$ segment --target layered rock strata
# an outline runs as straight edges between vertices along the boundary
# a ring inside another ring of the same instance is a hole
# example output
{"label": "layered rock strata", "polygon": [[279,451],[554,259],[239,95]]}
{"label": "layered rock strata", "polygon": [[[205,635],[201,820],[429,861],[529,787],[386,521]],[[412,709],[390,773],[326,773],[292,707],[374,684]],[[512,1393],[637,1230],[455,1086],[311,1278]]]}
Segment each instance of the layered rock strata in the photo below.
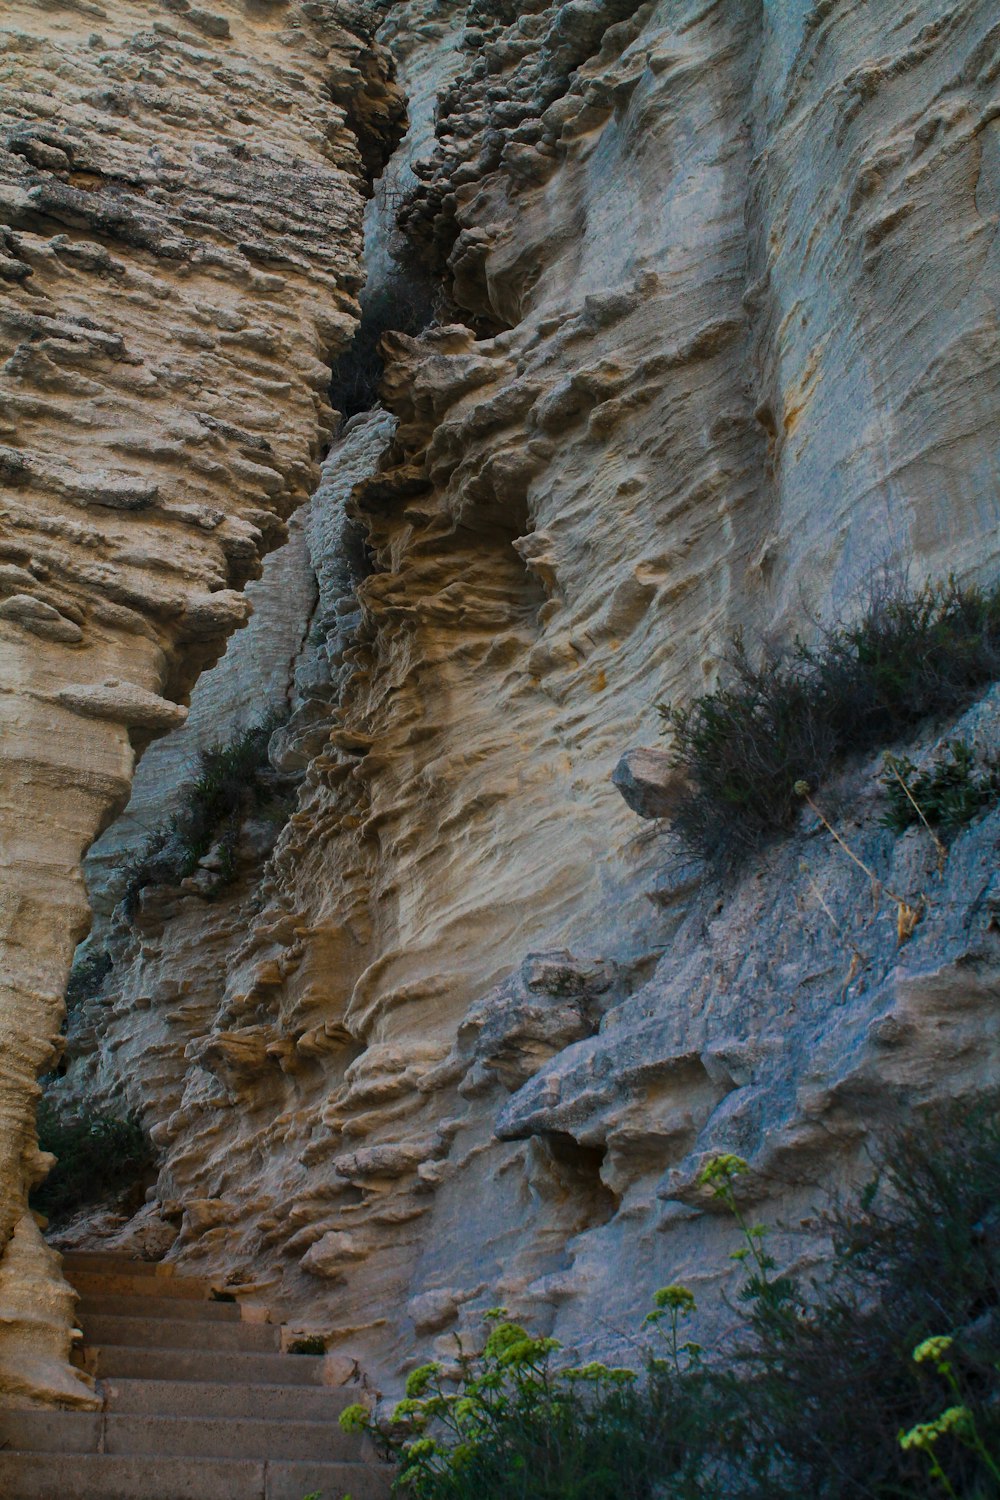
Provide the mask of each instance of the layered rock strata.
{"label": "layered rock strata", "polygon": [[0,471],[3,481],[0,563],[2,924],[2,1068],[0,1072],[0,1389],[8,1399],[93,1403],[89,1389],[67,1364],[73,1301],[27,1207],[27,1191],[47,1170],[34,1136],[35,1079],[58,1057],[62,995],[72,951],[90,919],[79,869],[82,853],[127,798],[135,755],[152,737],[182,723],[189,688],[248,614],[242,587],[285,534],[285,518],[315,484],[317,455],[331,431],[327,366],[354,328],[366,180],[400,135],[404,107],[363,7],[342,3],[217,3],[210,11],[180,0],[138,5],[122,0],[9,0],[0,31],[4,78],[0,107]]}
{"label": "layered rock strata", "polygon": [[[711,1149],[737,1149],[753,1166],[748,1187],[788,1263],[823,1257],[815,1207],[826,1187],[857,1178],[867,1137],[935,1099],[996,1088],[996,814],[958,839],[943,872],[920,830],[896,843],[881,826],[876,764],[852,768],[822,796],[864,862],[924,916],[901,947],[896,911],[813,822],[720,891],[695,870],[667,871],[667,847],[635,812],[669,813],[669,796],[633,756],[620,774],[631,808],[610,779],[625,747],[654,739],[657,700],[688,698],[716,680],[728,638],[809,631],[855,607],[872,567],[997,576],[1000,37],[990,5],[918,3],[901,16],[842,3],[473,3],[457,47],[442,47],[438,145],[414,170],[423,183],[399,217],[469,320],[390,342],[385,398],[399,425],[362,421],[332,464],[326,504],[364,530],[367,559],[340,606],[352,629],[334,651],[333,726],[311,753],[297,807],[271,858],[222,901],[184,890],[149,894],[65,1088],[109,1096],[127,1079],[162,1151],[159,1212],[180,1229],[174,1254],[243,1286],[265,1278],[290,1311],[378,1365],[388,1379],[503,1300],[581,1353],[627,1349],[654,1286],[678,1278],[697,1285],[708,1335],[721,1337],[730,1228],[697,1193],[697,1170]],[[997,730],[992,698],[960,725],[986,745]]]}

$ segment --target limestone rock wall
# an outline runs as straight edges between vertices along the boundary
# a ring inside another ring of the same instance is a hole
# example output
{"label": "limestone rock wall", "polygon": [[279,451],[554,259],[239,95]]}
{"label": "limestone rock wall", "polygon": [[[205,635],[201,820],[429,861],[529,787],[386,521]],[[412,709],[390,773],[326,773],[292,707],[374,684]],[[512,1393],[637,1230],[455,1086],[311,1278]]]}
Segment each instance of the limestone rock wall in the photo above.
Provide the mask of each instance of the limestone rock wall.
{"label": "limestone rock wall", "polygon": [[192,694],[187,720],[179,729],[153,742],[138,764],[127,807],[89,849],[85,864],[87,892],[93,912],[100,918],[92,930],[91,947],[102,943],[104,924],[121,894],[121,870],[176,810],[197,770],[200,750],[231,741],[269,716],[283,718],[291,707],[296,668],[307,638],[316,602],[316,589],[307,540],[308,502],[288,520],[288,540],[265,558],[261,577],[247,584],[246,599],[252,612],[247,626],[232,636],[219,663],[201,677]]}
{"label": "limestone rock wall", "polygon": [[[148,835],[177,806],[200,747],[226,742],[270,711],[295,710],[295,725],[327,715],[325,707],[310,708],[315,697],[324,705],[336,693],[336,663],[332,669],[326,643],[330,621],[337,620],[335,604],[349,593],[352,546],[341,538],[347,490],[337,479],[342,463],[334,456],[317,491],[290,522],[288,541],[269,557],[262,576],[246,590],[254,612],[249,627],[231,638],[225,659],[199,681],[184,728],[158,741],[144,757],[126,810],[87,854],[87,886],[93,908],[109,917],[120,885],[117,872]],[[376,292],[399,267],[392,252],[407,254],[394,218],[406,191],[416,183],[411,164],[433,144],[436,96],[443,77],[461,67],[461,6],[454,0],[431,0],[431,4],[391,6],[385,18],[379,41],[394,57],[399,87],[406,99],[406,135],[389,159],[365,208],[363,293]],[[356,441],[344,449],[352,474]],[[283,739],[274,749],[279,760],[287,764]],[[367,477],[363,468],[354,477]]]}
{"label": "limestone rock wall", "polygon": [[[416,54],[442,80],[434,148],[410,166],[418,182],[398,216],[467,319],[391,342],[385,398],[397,422],[361,421],[328,460],[327,511],[364,530],[367,565],[350,573],[331,679],[332,726],[312,748],[295,812],[271,856],[223,900],[165,891],[146,899],[66,1089],[129,1092],[163,1153],[157,1201],[182,1259],[246,1287],[264,1283],[289,1314],[372,1362],[385,1381],[501,1299],[580,1352],[627,1348],[654,1286],[681,1275],[704,1291],[706,1333],[720,1337],[729,1231],[693,1186],[706,1150],[740,1150],[785,1259],[822,1258],[813,1208],[825,1188],[856,1177],[866,1136],[933,1099],[996,1086],[995,816],[960,839],[941,877],[922,834],[894,843],[880,826],[875,764],[851,768],[826,794],[886,888],[926,896],[926,919],[900,949],[893,912],[816,826],[806,826],[723,893],[666,869],[667,846],[621,799],[610,776],[626,745],[656,740],[656,701],[685,698],[714,682],[729,635],[809,630],[851,608],[873,566],[996,577],[1000,147],[1000,31],[987,1],[884,7],[764,0],[579,0],[557,5],[475,0]],[[400,7],[385,25],[389,40],[417,33],[420,7]],[[968,731],[995,737],[995,701],[971,711]],[[866,958],[854,973],[845,930]]]}
{"label": "limestone rock wall", "polygon": [[222,1],[209,11],[182,0],[8,0],[0,20],[3,87],[0,93],[0,575],[0,881],[0,987],[0,1389],[9,1400],[94,1401],[67,1362],[73,1302],[26,1206],[27,1190],[47,1169],[34,1140],[35,1079],[58,1055],[62,994],[73,948],[90,920],[79,868],[82,853],[126,799],[136,753],[154,736],[183,722],[188,689],[249,613],[242,587],[285,534],[285,518],[312,489],[332,418],[326,397],[329,361],[353,332],[360,280],[361,225],[367,180],[400,135],[405,108],[363,6]]}

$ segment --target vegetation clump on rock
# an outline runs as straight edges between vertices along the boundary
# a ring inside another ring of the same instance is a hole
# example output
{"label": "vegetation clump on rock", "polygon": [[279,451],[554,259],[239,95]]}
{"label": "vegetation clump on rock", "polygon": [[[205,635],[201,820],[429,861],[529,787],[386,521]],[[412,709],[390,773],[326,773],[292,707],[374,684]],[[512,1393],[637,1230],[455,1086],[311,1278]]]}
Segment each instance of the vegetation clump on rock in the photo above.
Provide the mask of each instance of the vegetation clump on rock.
{"label": "vegetation clump on rock", "polygon": [[816,787],[838,760],[888,743],[930,715],[947,715],[965,706],[984,685],[1000,677],[1000,584],[988,589],[955,583],[929,583],[916,590],[882,580],[873,587],[864,610],[856,622],[827,630],[816,647],[798,640],[784,653],[769,648],[757,662],[739,637],[728,658],[728,682],[684,708],[666,703],[659,708],[672,739],[672,764],[686,776],[687,789],[676,801],[671,824],[687,848],[716,866],[740,858],[793,823],[801,806],[797,782]]}
{"label": "vegetation clump on rock", "polygon": [[113,957],[106,949],[100,947],[89,950],[74,962],[70,973],[65,992],[65,1000],[67,1011],[72,1011],[82,1003],[96,995],[113,968]]}
{"label": "vegetation clump on rock", "polygon": [[[38,1110],[39,1149],[53,1154],[58,1160],[44,1181],[31,1194],[31,1207],[51,1218],[63,1218],[82,1206],[119,1199],[144,1187],[144,1177],[155,1162],[151,1143],[138,1117],[131,1113],[122,1117],[85,1108],[73,1116],[60,1115],[50,1100],[42,1098]],[[140,1200],[129,1206],[138,1208]]]}
{"label": "vegetation clump on rock", "polygon": [[174,884],[191,876],[209,853],[214,852],[213,889],[218,890],[231,883],[236,874],[236,852],[243,825],[251,815],[272,810],[283,820],[288,810],[287,785],[271,768],[267,752],[271,735],[283,720],[273,713],[227,744],[214,745],[200,752],[197,775],[188,786],[181,808],[169,820],[152,832],[140,849],[123,867],[122,905],[128,918],[135,914],[141,893],[147,886]]}
{"label": "vegetation clump on rock", "polygon": [[883,780],[889,806],[883,820],[883,825],[898,833],[921,821],[938,828],[945,834],[954,834],[978,815],[1000,801],[1000,758],[986,757],[980,764],[974,746],[961,739],[952,739],[927,768],[920,769],[907,757],[886,756]]}

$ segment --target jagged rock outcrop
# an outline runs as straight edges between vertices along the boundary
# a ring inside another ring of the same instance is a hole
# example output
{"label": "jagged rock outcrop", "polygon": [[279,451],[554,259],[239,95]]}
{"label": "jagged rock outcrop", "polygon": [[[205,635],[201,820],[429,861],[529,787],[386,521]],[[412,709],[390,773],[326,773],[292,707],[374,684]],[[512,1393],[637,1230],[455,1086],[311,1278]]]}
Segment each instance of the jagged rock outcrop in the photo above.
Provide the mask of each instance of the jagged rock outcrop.
{"label": "jagged rock outcrop", "polygon": [[27,1209],[27,1191],[48,1167],[34,1143],[35,1079],[57,1058],[63,990],[72,950],[89,923],[79,864],[84,849],[126,800],[136,751],[185,718],[184,697],[249,611],[241,589],[285,533],[285,518],[315,484],[317,456],[333,425],[326,394],[329,362],[354,331],[366,179],[401,134],[404,106],[363,7],[342,3],[131,3],[127,0],[10,0],[0,20],[4,83],[0,106],[0,469],[4,484],[0,555],[2,901],[2,1066],[0,1084],[0,1389],[7,1398],[88,1404],[94,1397],[67,1365],[73,1300]]}
{"label": "jagged rock outcrop", "polygon": [[[828,0],[812,5],[474,2],[461,39],[462,7],[441,4],[406,66],[442,78],[437,140],[399,217],[467,319],[389,341],[385,415],[361,419],[328,461],[322,512],[364,534],[365,565],[339,576],[343,620],[295,811],[263,869],[248,859],[228,897],[169,890],[145,899],[63,1088],[108,1097],[126,1081],[163,1154],[157,1198],[183,1261],[240,1282],[272,1277],[275,1295],[386,1376],[504,1300],[581,1353],[627,1347],[654,1285],[679,1277],[708,1293],[725,1281],[730,1230],[695,1188],[706,1151],[734,1148],[751,1161],[750,1187],[787,1261],[823,1256],[814,1210],[822,1189],[857,1177],[866,1136],[945,1093],[974,1096],[996,1086],[995,813],[957,839],[944,872],[920,830],[896,842],[881,826],[876,763],[851,767],[822,793],[885,890],[902,891],[923,918],[901,946],[896,912],[814,822],[720,889],[667,860],[667,846],[637,814],[669,815],[670,786],[646,755],[625,762],[629,807],[611,779],[624,751],[654,742],[658,700],[684,700],[714,681],[729,637],[809,630],[852,608],[873,566],[996,576],[1000,148],[1000,34],[986,0],[943,12],[919,2],[902,17]],[[997,730],[993,696],[965,724],[987,741]],[[385,36],[408,38],[420,11],[401,6]],[[702,1295],[706,1334],[718,1335],[725,1305]]]}

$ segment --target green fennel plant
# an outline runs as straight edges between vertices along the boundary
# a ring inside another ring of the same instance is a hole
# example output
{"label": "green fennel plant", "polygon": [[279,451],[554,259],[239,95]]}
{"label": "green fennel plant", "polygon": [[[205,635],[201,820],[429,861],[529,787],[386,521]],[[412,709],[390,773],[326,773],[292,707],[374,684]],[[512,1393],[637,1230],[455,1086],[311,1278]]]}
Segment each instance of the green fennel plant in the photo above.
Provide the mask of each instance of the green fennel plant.
{"label": "green fennel plant", "polygon": [[715,1493],[692,1485],[684,1429],[694,1413],[673,1398],[683,1363],[694,1366],[700,1353],[694,1343],[679,1344],[678,1323],[695,1305],[689,1290],[675,1286],[658,1293],[649,1324],[656,1329],[664,1317],[669,1359],[649,1359],[644,1377],[632,1368],[593,1361],[577,1366],[556,1367],[553,1361],[561,1346],[556,1339],[532,1336],[498,1307],[485,1314],[488,1332],[481,1351],[472,1354],[459,1345],[455,1366],[446,1372],[439,1362],[426,1363],[409,1374],[405,1397],[383,1421],[361,1404],[347,1409],[340,1418],[344,1430],[370,1433],[385,1454],[399,1462],[397,1491],[416,1500],[470,1500],[487,1495],[493,1500],[516,1500],[529,1496],[545,1500],[651,1500],[664,1493],[683,1497]]}
{"label": "green fennel plant", "polygon": [[[877,1175],[854,1204],[830,1210],[822,1222],[833,1243],[832,1265],[822,1284],[808,1284],[778,1263],[769,1232],[747,1206],[766,1187],[741,1156],[726,1151],[708,1158],[695,1181],[732,1219],[740,1240],[730,1256],[740,1275],[731,1306],[738,1319],[734,1336],[710,1361],[685,1334],[696,1307],[694,1292],[677,1280],[659,1289],[643,1325],[655,1342],[637,1368],[591,1364],[560,1369],[558,1342],[535,1337],[497,1307],[488,1318],[483,1350],[413,1370],[405,1397],[384,1420],[358,1405],[343,1415],[348,1427],[368,1432],[399,1465],[396,1492],[413,1500],[724,1500],[939,1500],[943,1493],[965,1500],[1000,1500],[1000,1123],[995,1111],[964,1108],[932,1112],[885,1142]],[[934,1407],[927,1380],[945,1382]]]}

